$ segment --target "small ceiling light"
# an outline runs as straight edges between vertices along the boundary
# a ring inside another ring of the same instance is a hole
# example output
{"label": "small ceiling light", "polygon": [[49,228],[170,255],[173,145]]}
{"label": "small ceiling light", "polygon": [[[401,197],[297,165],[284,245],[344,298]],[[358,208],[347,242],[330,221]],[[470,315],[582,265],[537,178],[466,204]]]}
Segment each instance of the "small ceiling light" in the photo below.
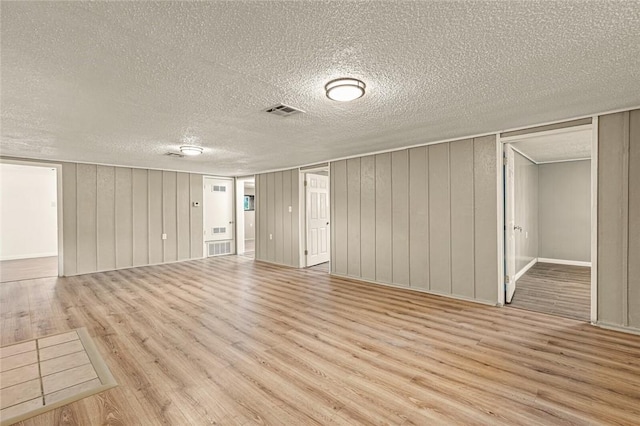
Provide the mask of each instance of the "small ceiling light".
{"label": "small ceiling light", "polygon": [[327,97],[333,100],[341,102],[348,102],[364,96],[366,84],[359,80],[350,78],[341,78],[339,79],[333,80],[326,84],[325,88]]}
{"label": "small ceiling light", "polygon": [[203,153],[203,148],[201,147],[185,145],[186,146],[180,146],[180,152],[185,155],[190,156],[195,156],[199,155]]}

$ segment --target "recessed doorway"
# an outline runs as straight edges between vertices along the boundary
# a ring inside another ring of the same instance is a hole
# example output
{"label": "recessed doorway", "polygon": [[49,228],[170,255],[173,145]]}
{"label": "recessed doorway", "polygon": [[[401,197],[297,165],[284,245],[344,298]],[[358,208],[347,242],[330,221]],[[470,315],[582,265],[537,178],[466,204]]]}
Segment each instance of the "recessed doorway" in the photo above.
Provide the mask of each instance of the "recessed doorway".
{"label": "recessed doorway", "polygon": [[515,135],[500,138],[504,144],[505,208],[505,302],[511,307],[531,310],[586,321],[592,320],[592,287],[592,260],[595,250],[592,239],[596,224],[592,212],[595,185],[592,176],[592,160],[595,143],[594,125],[590,122],[553,129],[534,129],[530,132],[522,131]]}
{"label": "recessed doorway", "polygon": [[328,168],[319,168],[321,169],[308,170],[304,171],[305,213],[304,224],[305,222],[305,266],[326,272],[330,272],[330,238],[329,173]]}
{"label": "recessed doorway", "polygon": [[59,242],[58,165],[33,165],[25,163],[1,162],[0,167],[0,207],[0,282],[5,282],[58,276],[60,269]]}

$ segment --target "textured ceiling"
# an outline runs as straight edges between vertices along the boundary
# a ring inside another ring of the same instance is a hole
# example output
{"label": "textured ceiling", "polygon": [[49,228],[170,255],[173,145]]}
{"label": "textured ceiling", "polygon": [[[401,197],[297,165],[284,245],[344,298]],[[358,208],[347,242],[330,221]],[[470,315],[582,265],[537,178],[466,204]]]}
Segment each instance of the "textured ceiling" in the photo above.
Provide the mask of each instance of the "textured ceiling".
{"label": "textured ceiling", "polygon": [[522,137],[520,142],[511,143],[516,149],[537,163],[583,159],[591,158],[591,153],[592,131],[590,126],[586,126],[590,128],[572,131],[564,131],[557,133],[536,136],[535,133]]}
{"label": "textured ceiling", "polygon": [[[640,3],[628,1],[458,2],[1,2],[1,155],[92,162],[235,175],[312,163],[345,156],[540,123],[614,109],[640,105]],[[340,76],[360,77],[368,86],[365,97],[343,105],[327,99],[322,88],[326,82]],[[205,146],[205,154],[196,158],[171,158],[162,155],[185,142]],[[298,107],[307,113],[284,118],[266,114],[261,110],[280,102]]]}

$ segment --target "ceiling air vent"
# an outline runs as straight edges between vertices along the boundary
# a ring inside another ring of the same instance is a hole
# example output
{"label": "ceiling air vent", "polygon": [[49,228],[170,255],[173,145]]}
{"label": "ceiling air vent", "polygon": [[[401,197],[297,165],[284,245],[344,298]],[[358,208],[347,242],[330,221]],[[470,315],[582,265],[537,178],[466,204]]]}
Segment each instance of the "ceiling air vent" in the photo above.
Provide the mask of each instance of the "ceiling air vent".
{"label": "ceiling air vent", "polygon": [[287,105],[279,104],[266,109],[264,111],[271,114],[280,116],[285,117],[293,115],[299,113],[304,113],[304,111],[295,108]]}
{"label": "ceiling air vent", "polygon": [[182,158],[185,156],[179,153],[171,152],[168,152],[164,155],[171,157]]}

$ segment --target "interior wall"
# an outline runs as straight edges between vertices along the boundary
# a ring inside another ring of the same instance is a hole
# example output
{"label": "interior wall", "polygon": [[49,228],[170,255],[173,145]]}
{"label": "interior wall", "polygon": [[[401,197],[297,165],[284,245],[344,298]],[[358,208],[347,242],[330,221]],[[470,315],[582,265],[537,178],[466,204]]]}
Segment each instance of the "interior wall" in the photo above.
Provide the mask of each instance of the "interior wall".
{"label": "interior wall", "polygon": [[[71,275],[197,258],[203,258],[203,175],[177,172],[84,164],[63,163],[63,221],[64,243],[64,275]],[[162,233],[168,234],[166,240],[162,240]],[[193,207],[193,202],[199,202],[200,207]]]}
{"label": "interior wall", "polygon": [[[255,239],[255,210],[250,211],[244,211],[244,236],[245,240],[251,240]],[[245,186],[244,191],[245,195],[255,195],[255,187],[249,187]]]}
{"label": "interior wall", "polygon": [[539,218],[540,222],[539,247],[539,257],[563,260],[591,262],[591,160],[575,161],[542,164],[538,165],[539,177]]}
{"label": "interior wall", "polygon": [[539,185],[538,181],[539,177],[539,166],[514,150],[514,167],[515,217],[515,224],[523,229],[515,231],[515,240],[516,274],[524,269],[529,263],[538,258],[539,244],[539,202],[538,197]]}
{"label": "interior wall", "polygon": [[57,192],[57,174],[55,168],[0,163],[0,193],[1,197],[0,208],[0,260],[7,260],[54,256],[58,255]]}
{"label": "interior wall", "polygon": [[256,224],[255,259],[290,266],[298,267],[300,262],[299,249],[300,228],[299,213],[299,204],[300,200],[299,191],[299,169],[293,169],[282,171],[255,175],[255,216]]}
{"label": "interior wall", "polygon": [[599,117],[598,178],[598,263],[597,267],[598,281],[598,323],[611,326],[626,327],[640,331],[640,151],[640,110],[632,110]]}
{"label": "interior wall", "polygon": [[334,274],[348,276],[425,291],[495,304],[498,300],[497,208],[498,196],[496,184],[497,174],[496,140],[493,135],[479,138],[463,140],[332,162],[331,167],[332,238],[331,269]]}

